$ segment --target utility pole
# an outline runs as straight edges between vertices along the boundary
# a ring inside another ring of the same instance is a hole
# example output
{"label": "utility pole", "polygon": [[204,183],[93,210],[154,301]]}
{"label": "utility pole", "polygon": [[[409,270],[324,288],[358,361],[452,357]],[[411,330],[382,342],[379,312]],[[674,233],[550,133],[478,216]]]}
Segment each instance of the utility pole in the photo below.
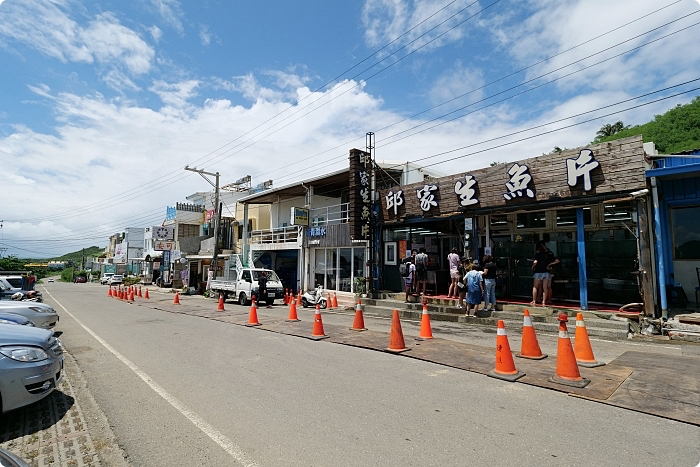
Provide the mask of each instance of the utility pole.
{"label": "utility pole", "polygon": [[377,268],[375,237],[376,236],[377,218],[375,214],[376,190],[375,165],[375,136],[374,132],[366,132],[366,152],[370,154],[371,161],[370,182],[370,189],[371,209],[369,229],[369,251],[370,269],[369,273],[370,285],[371,290],[366,291],[371,294],[373,298],[379,288],[378,279],[379,274]]}
{"label": "utility pole", "polygon": [[[219,228],[221,216],[221,208],[219,204],[220,188],[219,189],[220,176],[219,172],[213,173],[204,171],[203,169],[198,169],[195,167],[190,168],[189,165],[185,166],[185,170],[197,173],[215,188],[215,200],[214,204],[216,211],[214,219],[214,242],[212,263],[214,267],[214,277],[216,277],[218,272],[218,250]],[[212,183],[206,175],[215,177],[215,183]]]}

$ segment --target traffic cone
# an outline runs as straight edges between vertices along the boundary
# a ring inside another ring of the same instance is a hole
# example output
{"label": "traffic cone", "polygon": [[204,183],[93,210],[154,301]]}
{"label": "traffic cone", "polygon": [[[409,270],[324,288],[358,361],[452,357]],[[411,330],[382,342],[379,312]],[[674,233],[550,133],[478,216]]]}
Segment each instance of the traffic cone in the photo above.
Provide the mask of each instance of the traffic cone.
{"label": "traffic cone", "polygon": [[285,293],[283,301],[283,304],[288,305],[289,303],[289,293],[288,289],[285,288]]}
{"label": "traffic cone", "polygon": [[108,292],[108,296],[111,297],[112,297],[112,288],[110,285]]}
{"label": "traffic cone", "polygon": [[516,370],[512,354],[506,332],[505,325],[503,320],[498,320],[496,344],[496,358],[495,369],[488,373],[489,376],[508,381],[513,382],[525,375],[524,374]]}
{"label": "traffic cone", "polygon": [[547,355],[542,353],[536,335],[529,312],[526,308],[524,311],[524,320],[520,353],[516,354],[517,357],[539,360],[547,357]]}
{"label": "traffic cone", "polygon": [[132,290],[128,297],[128,300],[133,302],[134,300],[134,294],[133,290]]}
{"label": "traffic cone", "polygon": [[557,355],[556,371],[555,375],[549,378],[551,382],[579,388],[585,387],[591,381],[581,377],[569,336],[566,324],[568,317],[565,313],[561,313],[558,318],[560,322]]}
{"label": "traffic cone", "polygon": [[138,288],[138,292],[137,296],[140,298],[144,297],[143,296],[142,293],[142,289],[140,285]]}
{"label": "traffic cone", "polygon": [[332,298],[330,292],[328,292],[327,295],[327,308],[330,309],[334,308],[333,305]]}
{"label": "traffic cone", "polygon": [[257,309],[256,298],[253,296],[251,300],[251,304],[248,323],[246,323],[246,326],[258,326],[262,324],[258,322]]}
{"label": "traffic cone", "polygon": [[175,298],[174,296],[173,304],[179,305],[180,303],[179,293],[176,290]]}
{"label": "traffic cone", "polygon": [[334,292],[332,300],[333,308],[336,308],[337,310],[338,306],[337,296],[336,292]]}
{"label": "traffic cone", "polygon": [[217,310],[218,311],[222,312],[225,311],[224,302],[224,297],[222,293],[220,293]]}
{"label": "traffic cone", "polygon": [[316,304],[313,328],[312,332],[311,339],[317,340],[324,339],[330,336],[325,335],[322,320],[320,309],[320,305]]}
{"label": "traffic cone", "polygon": [[406,348],[401,326],[399,317],[399,313],[397,309],[393,310],[392,325],[389,342],[389,347],[385,350],[390,352],[397,353],[404,352],[410,349]]}
{"label": "traffic cone", "polygon": [[296,322],[300,321],[297,315],[296,304],[296,299],[291,297],[291,295],[290,294],[289,313],[288,318],[285,320],[288,322]]}
{"label": "traffic cone", "polygon": [[148,299],[150,298],[149,295],[148,288],[145,288],[144,299]]}
{"label": "traffic cone", "polygon": [[428,307],[426,302],[424,301],[422,311],[422,317],[420,331],[418,340],[433,339],[431,324],[429,315],[428,311]]}
{"label": "traffic cone", "polygon": [[578,365],[584,367],[591,368],[606,365],[603,363],[597,362],[594,356],[582,313],[577,313],[576,320],[576,326],[574,348],[574,352]]}
{"label": "traffic cone", "polygon": [[358,299],[356,307],[356,311],[354,320],[353,325],[349,330],[359,331],[363,331],[367,330],[364,323],[362,307],[360,298]]}

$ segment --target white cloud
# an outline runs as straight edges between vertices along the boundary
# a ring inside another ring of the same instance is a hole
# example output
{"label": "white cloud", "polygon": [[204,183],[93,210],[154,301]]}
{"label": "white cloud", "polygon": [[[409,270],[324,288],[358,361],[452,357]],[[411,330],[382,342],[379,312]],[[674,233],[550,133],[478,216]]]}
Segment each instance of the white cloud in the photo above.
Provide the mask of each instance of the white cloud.
{"label": "white cloud", "polygon": [[181,19],[184,15],[181,8],[180,2],[177,0],[151,0],[151,2],[165,22],[181,34],[182,34],[184,30]]}
{"label": "white cloud", "polygon": [[459,104],[463,105],[469,102],[473,102],[481,98],[483,94],[482,90],[470,92],[483,86],[484,83],[482,70],[472,69],[464,66],[461,60],[457,60],[452,68],[448,69],[439,76],[434,83],[429,92],[429,96],[433,104],[439,104],[463,95],[470,93],[462,99],[455,100],[455,105]]}
{"label": "white cloud", "polygon": [[211,43],[212,34],[209,30],[208,26],[204,25],[200,25],[200,28],[199,35],[202,45],[207,46]]}
{"label": "white cloud", "polygon": [[176,83],[167,83],[163,81],[156,81],[150,90],[159,96],[166,106],[178,109],[186,109],[189,105],[188,100],[197,95],[196,90],[200,83],[194,79],[182,82]]}
{"label": "white cloud", "polygon": [[158,43],[163,34],[161,29],[159,28],[155,25],[151,26],[153,27],[148,28],[148,32],[149,32],[156,43]]}
{"label": "white cloud", "polygon": [[152,48],[130,29],[120,24],[119,20],[111,13],[103,13],[97,16],[84,27],[69,17],[55,2],[37,0],[32,2],[11,2],[0,10],[0,36],[4,36],[6,45],[8,39],[25,44],[48,56],[67,62],[95,63],[110,69],[116,68],[124,70],[134,75],[144,74],[149,71],[155,54]]}

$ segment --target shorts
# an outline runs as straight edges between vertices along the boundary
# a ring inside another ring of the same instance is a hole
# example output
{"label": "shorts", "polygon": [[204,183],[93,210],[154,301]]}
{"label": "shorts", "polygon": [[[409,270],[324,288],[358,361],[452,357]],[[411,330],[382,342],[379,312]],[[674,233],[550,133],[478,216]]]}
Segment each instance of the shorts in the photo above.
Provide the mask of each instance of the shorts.
{"label": "shorts", "polygon": [[460,277],[460,275],[457,269],[451,269],[450,272],[450,277],[453,279],[459,279]]}
{"label": "shorts", "polygon": [[550,276],[550,274],[546,272],[542,273],[535,273],[533,274],[533,278],[537,280],[549,280]]}
{"label": "shorts", "polygon": [[416,273],[417,281],[427,281],[427,270],[417,270]]}

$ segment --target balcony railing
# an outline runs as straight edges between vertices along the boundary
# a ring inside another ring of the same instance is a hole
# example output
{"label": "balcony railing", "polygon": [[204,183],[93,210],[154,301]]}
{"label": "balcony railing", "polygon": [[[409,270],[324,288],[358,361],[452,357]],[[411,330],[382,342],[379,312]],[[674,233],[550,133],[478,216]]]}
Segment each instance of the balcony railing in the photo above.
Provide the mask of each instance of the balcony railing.
{"label": "balcony railing", "polygon": [[265,244],[288,243],[298,243],[300,238],[298,226],[288,226],[288,227],[260,230],[255,230],[250,233],[250,244]]}
{"label": "balcony railing", "polygon": [[309,222],[310,226],[321,226],[331,224],[347,223],[349,220],[349,203],[344,203],[321,208],[315,208],[310,210],[310,215]]}

